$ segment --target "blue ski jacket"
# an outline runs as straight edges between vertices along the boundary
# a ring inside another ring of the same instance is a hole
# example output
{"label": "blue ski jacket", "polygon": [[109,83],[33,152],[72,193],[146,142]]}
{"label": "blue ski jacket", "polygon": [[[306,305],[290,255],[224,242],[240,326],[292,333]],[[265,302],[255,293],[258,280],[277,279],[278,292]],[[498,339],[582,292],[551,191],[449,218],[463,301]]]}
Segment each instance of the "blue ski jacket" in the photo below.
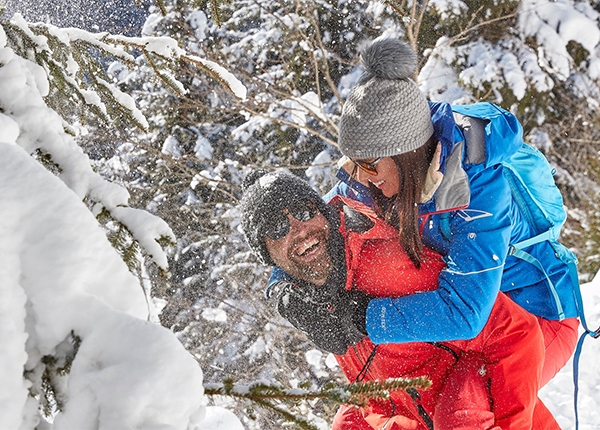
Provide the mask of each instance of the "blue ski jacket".
{"label": "blue ski jacket", "polygon": [[[419,206],[423,243],[441,254],[448,266],[440,273],[438,289],[398,298],[377,298],[370,301],[367,310],[367,332],[374,343],[464,340],[475,337],[486,323],[499,290],[507,293],[515,302],[534,315],[553,320],[577,316],[572,280],[567,265],[557,258],[549,242],[542,242],[524,249],[541,262],[552,282],[557,294],[553,294],[544,273],[531,264],[508,254],[509,245],[535,235],[513,199],[510,188],[503,175],[501,162],[511,157],[522,145],[522,127],[514,115],[490,103],[481,103],[460,107],[461,112],[486,121],[484,139],[473,139],[481,144],[468,143],[464,135],[470,131],[457,125],[453,113],[452,106],[446,103],[430,103],[434,134],[442,144],[441,169],[444,177],[440,186],[429,201]],[[354,180],[341,168],[337,175],[340,180],[324,198],[327,201],[337,194],[356,199],[368,205],[373,205],[367,188]]]}

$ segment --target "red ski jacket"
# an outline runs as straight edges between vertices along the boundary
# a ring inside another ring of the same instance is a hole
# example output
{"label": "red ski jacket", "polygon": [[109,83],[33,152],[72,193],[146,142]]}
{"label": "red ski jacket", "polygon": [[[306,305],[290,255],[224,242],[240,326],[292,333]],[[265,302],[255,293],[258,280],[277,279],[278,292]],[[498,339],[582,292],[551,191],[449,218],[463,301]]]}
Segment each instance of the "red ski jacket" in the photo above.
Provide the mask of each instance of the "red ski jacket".
{"label": "red ski jacket", "polygon": [[[544,355],[542,334],[536,319],[501,293],[498,298],[484,329],[475,339],[438,343],[373,344],[368,337],[348,348],[346,354],[335,357],[349,381],[383,380],[388,378],[425,376],[433,382],[431,388],[410,393],[403,391],[391,393],[391,401],[372,402],[361,411],[367,422],[370,415],[399,415],[408,418],[412,424],[396,425],[390,428],[412,428],[423,430],[431,428],[436,406],[445,383],[455,364],[464,354],[474,352],[482,356],[492,398],[496,425],[504,429],[531,429]],[[369,217],[374,226],[363,233],[348,229],[342,212],[340,228],[345,244],[347,271],[346,288],[359,290],[378,297],[397,297],[436,289],[438,274],[445,265],[440,256],[429,248],[424,250],[426,257],[420,269],[417,270],[399,243],[395,229],[375,216],[372,210],[358,202],[338,197],[329,202],[334,205],[344,204]],[[555,422],[545,427],[553,429]]]}

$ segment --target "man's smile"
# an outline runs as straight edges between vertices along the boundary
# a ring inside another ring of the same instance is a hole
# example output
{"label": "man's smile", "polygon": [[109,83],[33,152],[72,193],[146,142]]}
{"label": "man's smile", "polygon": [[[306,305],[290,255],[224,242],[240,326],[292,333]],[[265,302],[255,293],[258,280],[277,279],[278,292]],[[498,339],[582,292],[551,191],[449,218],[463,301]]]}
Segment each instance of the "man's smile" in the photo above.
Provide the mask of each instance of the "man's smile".
{"label": "man's smile", "polygon": [[301,241],[292,249],[292,254],[303,259],[312,259],[323,251],[322,241],[315,236],[313,236]]}

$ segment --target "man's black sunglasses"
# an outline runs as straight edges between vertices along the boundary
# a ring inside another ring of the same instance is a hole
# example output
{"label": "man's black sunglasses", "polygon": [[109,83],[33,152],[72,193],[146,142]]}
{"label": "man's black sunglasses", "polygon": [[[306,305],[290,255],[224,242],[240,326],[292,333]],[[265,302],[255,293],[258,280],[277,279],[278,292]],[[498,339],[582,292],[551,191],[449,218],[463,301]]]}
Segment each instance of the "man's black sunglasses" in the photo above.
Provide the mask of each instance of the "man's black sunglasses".
{"label": "man's black sunglasses", "polygon": [[266,236],[273,240],[278,240],[284,238],[289,233],[290,225],[287,214],[289,214],[299,221],[306,222],[312,219],[317,214],[318,210],[315,200],[291,205],[284,209],[270,214],[268,219],[262,229],[262,236]]}

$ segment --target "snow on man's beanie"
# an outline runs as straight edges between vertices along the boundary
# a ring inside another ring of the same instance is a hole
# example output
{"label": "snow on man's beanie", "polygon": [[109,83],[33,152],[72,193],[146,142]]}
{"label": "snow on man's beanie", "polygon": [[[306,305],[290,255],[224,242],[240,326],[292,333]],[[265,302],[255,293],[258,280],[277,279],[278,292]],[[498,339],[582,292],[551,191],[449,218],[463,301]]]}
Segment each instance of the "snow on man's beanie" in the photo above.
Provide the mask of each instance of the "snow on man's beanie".
{"label": "snow on man's beanie", "polygon": [[415,51],[405,42],[397,39],[385,38],[375,40],[365,48],[361,56],[361,61],[365,71],[358,83],[352,90],[344,105],[339,127],[339,149],[346,156],[353,158],[373,158],[390,156],[409,152],[425,144],[433,133],[433,129],[428,102],[412,79],[417,67],[417,57]]}
{"label": "snow on man's beanie", "polygon": [[247,242],[251,249],[265,265],[274,265],[265,244],[263,233],[266,227],[276,219],[284,209],[294,205],[304,205],[310,202],[315,202],[319,211],[325,215],[328,211],[327,206],[323,201],[317,191],[312,188],[308,182],[293,174],[283,171],[269,172],[259,169],[252,171],[245,176],[242,187],[243,196],[239,206],[241,213],[241,226]]}

